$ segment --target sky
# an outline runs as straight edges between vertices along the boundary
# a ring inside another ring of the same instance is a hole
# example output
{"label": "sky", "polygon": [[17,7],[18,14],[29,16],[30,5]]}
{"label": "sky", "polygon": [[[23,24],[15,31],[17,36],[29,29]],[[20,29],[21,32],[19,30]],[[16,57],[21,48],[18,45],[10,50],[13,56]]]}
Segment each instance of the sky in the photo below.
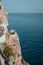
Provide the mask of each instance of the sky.
{"label": "sky", "polygon": [[43,0],[3,0],[3,4],[5,9],[10,13],[43,13]]}

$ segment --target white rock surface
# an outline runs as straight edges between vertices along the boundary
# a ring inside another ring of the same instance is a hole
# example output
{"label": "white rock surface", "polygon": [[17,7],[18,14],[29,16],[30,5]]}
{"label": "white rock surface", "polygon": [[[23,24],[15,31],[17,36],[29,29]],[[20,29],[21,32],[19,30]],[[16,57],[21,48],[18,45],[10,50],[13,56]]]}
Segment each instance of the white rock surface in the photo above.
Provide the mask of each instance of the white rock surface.
{"label": "white rock surface", "polygon": [[0,37],[0,44],[2,44],[5,40],[5,33],[4,35]]}
{"label": "white rock surface", "polygon": [[0,54],[0,59],[1,65],[5,65],[4,60]]}

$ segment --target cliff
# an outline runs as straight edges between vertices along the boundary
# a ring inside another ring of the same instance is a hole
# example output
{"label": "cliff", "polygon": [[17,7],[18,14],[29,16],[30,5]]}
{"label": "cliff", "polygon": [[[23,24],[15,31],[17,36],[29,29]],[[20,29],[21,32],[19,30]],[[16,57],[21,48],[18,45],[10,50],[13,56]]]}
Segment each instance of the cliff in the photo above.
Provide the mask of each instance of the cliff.
{"label": "cliff", "polygon": [[12,49],[12,51],[14,55],[15,56],[10,57],[10,59],[9,64],[12,65],[29,65],[22,57],[20,44],[19,39],[17,32],[16,32],[13,30],[9,32],[6,32],[6,38],[4,42],[2,43],[4,44],[1,44],[2,51],[6,48],[4,47],[8,47],[7,46]]}
{"label": "cliff", "polygon": [[16,31],[15,30],[11,30],[10,33],[7,28],[8,24],[7,13],[4,9],[2,3],[2,1],[0,0],[0,65],[29,65],[22,57],[20,44],[18,35]]}

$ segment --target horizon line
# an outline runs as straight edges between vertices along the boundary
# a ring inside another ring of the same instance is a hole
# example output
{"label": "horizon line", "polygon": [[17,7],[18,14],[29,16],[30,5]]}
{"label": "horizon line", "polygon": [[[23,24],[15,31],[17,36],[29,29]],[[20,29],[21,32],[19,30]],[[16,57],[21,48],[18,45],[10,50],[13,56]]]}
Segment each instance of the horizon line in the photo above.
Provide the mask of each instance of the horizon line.
{"label": "horizon line", "polygon": [[[13,12],[7,12],[10,13],[15,13]],[[37,13],[38,13],[38,12],[37,11]],[[27,12],[27,14],[28,14],[28,13]],[[42,12],[42,14],[43,14],[43,13]]]}

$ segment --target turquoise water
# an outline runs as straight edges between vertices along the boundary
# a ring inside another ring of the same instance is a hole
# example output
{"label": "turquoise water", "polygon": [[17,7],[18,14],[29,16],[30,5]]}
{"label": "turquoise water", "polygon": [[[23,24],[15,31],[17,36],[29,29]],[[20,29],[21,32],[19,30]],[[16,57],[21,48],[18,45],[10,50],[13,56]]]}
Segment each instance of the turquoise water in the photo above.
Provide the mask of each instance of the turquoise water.
{"label": "turquoise water", "polygon": [[17,14],[9,14],[8,16],[9,24],[8,28],[10,32],[11,29],[15,29],[17,32],[20,38],[20,43],[22,51],[22,55],[24,59],[30,63],[30,65],[43,65],[43,14],[39,13],[41,14],[36,13],[38,14],[27,14],[29,13],[25,14],[21,13],[22,14],[19,13]]}

